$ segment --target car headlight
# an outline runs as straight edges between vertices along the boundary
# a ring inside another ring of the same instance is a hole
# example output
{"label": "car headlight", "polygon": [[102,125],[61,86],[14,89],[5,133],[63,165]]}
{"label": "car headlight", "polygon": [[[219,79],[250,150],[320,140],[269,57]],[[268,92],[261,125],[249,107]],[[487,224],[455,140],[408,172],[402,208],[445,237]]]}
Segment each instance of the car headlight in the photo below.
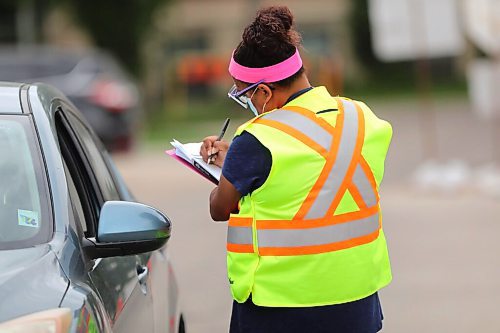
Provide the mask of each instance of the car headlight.
{"label": "car headlight", "polygon": [[25,316],[6,322],[0,324],[0,333],[24,333],[28,332],[33,333],[65,333],[69,332],[72,320],[72,313],[70,309],[64,308],[60,308],[36,313]]}

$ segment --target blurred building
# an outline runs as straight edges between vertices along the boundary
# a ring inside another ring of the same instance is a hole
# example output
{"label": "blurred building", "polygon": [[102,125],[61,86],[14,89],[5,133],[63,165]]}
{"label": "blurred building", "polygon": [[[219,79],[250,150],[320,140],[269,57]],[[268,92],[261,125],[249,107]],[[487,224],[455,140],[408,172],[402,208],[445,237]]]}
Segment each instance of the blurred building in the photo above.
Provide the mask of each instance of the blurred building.
{"label": "blurred building", "polygon": [[[178,0],[170,4],[165,10],[158,12],[155,21],[158,34],[155,45],[160,48],[162,53],[159,57],[168,60],[155,64],[154,69],[164,68],[164,72],[174,73],[174,80],[169,79],[165,84],[168,90],[177,83],[185,83],[188,87],[188,94],[203,95],[210,94],[210,89],[217,88],[218,83],[227,88],[228,79],[227,70],[230,54],[240,40],[244,27],[251,22],[259,8],[276,3],[271,1],[241,0]],[[304,49],[302,53],[309,74],[315,82],[319,81],[335,91],[341,92],[344,73],[351,79],[359,75],[351,41],[348,20],[351,5],[349,0],[318,0],[313,3],[299,0],[292,0],[285,3],[295,15],[296,26],[303,36]]]}

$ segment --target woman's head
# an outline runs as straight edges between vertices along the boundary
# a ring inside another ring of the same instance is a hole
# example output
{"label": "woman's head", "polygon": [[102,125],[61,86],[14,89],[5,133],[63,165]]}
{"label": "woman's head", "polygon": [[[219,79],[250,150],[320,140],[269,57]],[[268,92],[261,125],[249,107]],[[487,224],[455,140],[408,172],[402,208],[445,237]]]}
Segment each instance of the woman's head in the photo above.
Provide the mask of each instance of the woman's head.
{"label": "woman's head", "polygon": [[287,7],[269,7],[260,10],[252,23],[246,27],[242,35],[242,40],[237,47],[234,53],[234,60],[241,65],[253,68],[259,68],[271,66],[281,62],[292,56],[300,45],[301,39],[300,35],[297,31],[293,29],[293,15]]}
{"label": "woman's head", "polygon": [[[238,91],[240,91],[261,81],[254,89],[248,90],[246,96],[251,99],[259,113],[279,106],[288,93],[289,88],[304,75],[304,71],[298,50],[301,40],[300,34],[293,28],[293,15],[287,7],[281,6],[272,6],[260,10],[252,23],[245,28],[240,42],[234,52],[230,69]],[[235,75],[242,65],[248,69],[263,68],[272,68],[286,74],[270,75],[271,79],[262,78],[258,79],[256,75]],[[283,96],[279,95],[285,92]]]}

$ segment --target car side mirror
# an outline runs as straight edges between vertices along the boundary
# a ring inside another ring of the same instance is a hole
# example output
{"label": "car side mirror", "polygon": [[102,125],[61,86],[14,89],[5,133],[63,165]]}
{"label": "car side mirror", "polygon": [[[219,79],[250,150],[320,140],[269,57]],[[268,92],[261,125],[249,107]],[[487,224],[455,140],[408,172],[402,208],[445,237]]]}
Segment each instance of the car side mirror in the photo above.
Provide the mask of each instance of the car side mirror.
{"label": "car side mirror", "polygon": [[109,201],[103,204],[100,214],[97,236],[95,242],[88,240],[91,244],[86,244],[85,249],[87,254],[93,259],[98,258],[136,254],[153,251],[162,247],[167,241],[171,234],[171,223],[167,216],[152,207],[138,203],[121,201]]}

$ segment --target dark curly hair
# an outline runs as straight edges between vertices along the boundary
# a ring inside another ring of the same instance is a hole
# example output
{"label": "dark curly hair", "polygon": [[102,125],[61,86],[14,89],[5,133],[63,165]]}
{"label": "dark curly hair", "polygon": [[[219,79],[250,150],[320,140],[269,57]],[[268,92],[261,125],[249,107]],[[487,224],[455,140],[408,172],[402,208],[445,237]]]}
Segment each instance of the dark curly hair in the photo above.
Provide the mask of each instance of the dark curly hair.
{"label": "dark curly hair", "polygon": [[[254,68],[261,68],[277,64],[292,56],[297,48],[301,45],[301,35],[293,28],[293,15],[287,6],[271,6],[258,11],[256,17],[252,23],[245,28],[242,36],[242,40],[238,45],[234,53],[234,58],[237,63],[244,66]],[[305,71],[302,66],[299,71],[287,78],[274,83],[281,86],[288,86],[300,76]],[[248,82],[249,85],[254,82]]]}

